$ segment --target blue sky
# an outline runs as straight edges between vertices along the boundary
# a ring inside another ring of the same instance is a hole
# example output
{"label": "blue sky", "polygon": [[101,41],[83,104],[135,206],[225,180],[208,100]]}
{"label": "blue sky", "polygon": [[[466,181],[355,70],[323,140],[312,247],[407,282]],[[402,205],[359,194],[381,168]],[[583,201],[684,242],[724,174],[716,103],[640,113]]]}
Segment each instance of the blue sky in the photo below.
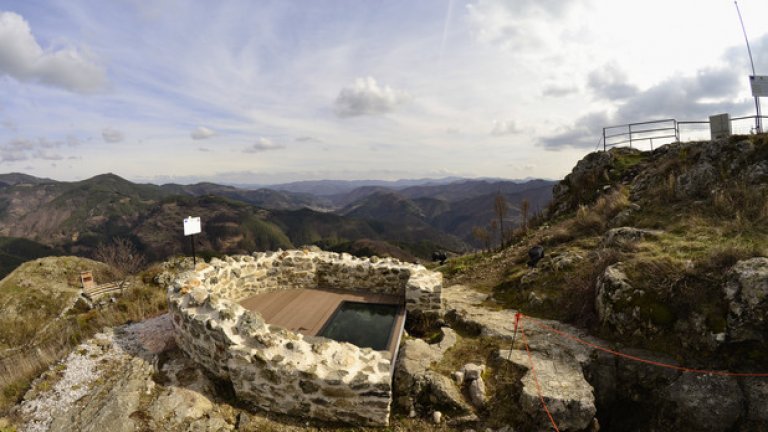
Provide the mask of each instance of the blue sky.
{"label": "blue sky", "polygon": [[[562,178],[577,160],[596,147],[603,126],[668,117],[700,121],[715,113],[751,114],[754,108],[748,85],[749,64],[734,5],[730,0],[621,2],[605,0],[427,1],[234,1],[116,0],[0,1],[0,172],[18,171],[63,180],[78,180],[109,171],[137,181],[268,183],[310,179],[389,179],[451,176],[521,178],[529,177]],[[768,32],[759,18],[768,16],[767,1],[740,1],[759,74],[768,74]]]}

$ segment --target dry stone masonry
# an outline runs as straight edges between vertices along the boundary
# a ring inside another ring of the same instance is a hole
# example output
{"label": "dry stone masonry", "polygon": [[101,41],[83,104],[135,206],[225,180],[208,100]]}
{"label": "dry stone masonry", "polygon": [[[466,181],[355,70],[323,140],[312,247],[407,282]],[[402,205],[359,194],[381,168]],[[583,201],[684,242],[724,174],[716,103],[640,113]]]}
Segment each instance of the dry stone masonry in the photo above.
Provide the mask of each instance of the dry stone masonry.
{"label": "dry stone masonry", "polygon": [[199,264],[194,271],[181,274],[169,287],[168,294],[177,343],[191,358],[219,377],[231,380],[238,398],[265,410],[300,416],[365,425],[387,425],[392,397],[391,354],[319,337],[304,336],[266,323],[259,314],[245,309],[238,302],[253,295],[281,290],[300,288],[329,288],[387,294],[401,296],[408,311],[439,312],[441,308],[442,275],[429,271],[422,266],[391,259],[359,259],[350,255],[308,250],[293,250],[213,259],[210,264]]}

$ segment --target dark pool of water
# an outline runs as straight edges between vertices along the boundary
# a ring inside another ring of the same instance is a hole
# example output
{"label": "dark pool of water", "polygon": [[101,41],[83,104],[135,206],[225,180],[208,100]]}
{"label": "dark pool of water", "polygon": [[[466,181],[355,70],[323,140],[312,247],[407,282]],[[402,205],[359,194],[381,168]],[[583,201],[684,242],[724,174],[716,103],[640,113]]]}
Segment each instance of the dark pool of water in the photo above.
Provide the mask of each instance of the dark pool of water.
{"label": "dark pool of water", "polygon": [[339,307],[320,333],[321,336],[343,342],[348,342],[361,347],[369,347],[375,350],[386,350],[392,333],[392,329],[396,319],[400,306],[398,305],[351,302],[345,301]]}

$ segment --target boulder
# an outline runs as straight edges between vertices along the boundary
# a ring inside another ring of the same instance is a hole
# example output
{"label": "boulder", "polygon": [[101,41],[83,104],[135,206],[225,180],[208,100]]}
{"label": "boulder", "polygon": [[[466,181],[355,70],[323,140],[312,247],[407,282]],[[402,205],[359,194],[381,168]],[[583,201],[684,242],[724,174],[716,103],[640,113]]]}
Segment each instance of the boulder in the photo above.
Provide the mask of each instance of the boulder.
{"label": "boulder", "polygon": [[465,382],[470,382],[481,378],[482,374],[485,370],[485,366],[472,363],[468,363],[463,367],[461,371],[463,374]]}
{"label": "boulder", "polygon": [[478,377],[478,378],[471,381],[468,387],[468,392],[470,400],[475,407],[479,408],[483,408],[485,405],[487,397],[486,391],[486,387],[482,377]]}
{"label": "boulder", "polygon": [[747,410],[746,417],[747,421],[762,425],[768,425],[768,379],[761,377],[742,378],[742,387],[746,401]]}
{"label": "boulder", "polygon": [[[596,413],[595,400],[592,386],[587,382],[579,365],[570,358],[564,355],[543,354],[536,352],[531,353],[531,359],[525,350],[499,350],[497,355],[499,360],[503,362],[510,362],[514,367],[521,368],[526,371],[521,381],[523,385],[520,401],[521,409],[531,417],[537,420],[541,427],[548,427],[549,421],[540,406],[542,397],[560,430],[565,431],[572,430],[577,431],[582,430],[591,424]],[[533,363],[535,371],[530,369],[530,363]]]}
{"label": "boulder", "polygon": [[663,424],[664,430],[687,431],[708,431],[715,432],[732,430],[741,415],[743,400],[742,392],[735,378],[687,373],[683,375],[661,393],[661,398],[665,401],[662,405],[659,415],[655,421],[660,428]]}
{"label": "boulder", "polygon": [[763,184],[768,183],[768,161],[761,161],[747,167],[743,175],[746,182],[750,184]]}
{"label": "boulder", "polygon": [[596,296],[595,305],[598,316],[601,322],[610,324],[621,334],[625,333],[628,329],[625,322],[630,318],[626,315],[632,311],[617,310],[616,305],[618,302],[624,303],[636,295],[642,294],[642,291],[634,289],[629,282],[628,278],[621,268],[620,262],[606,268],[604,272],[598,279],[596,285]]}
{"label": "boulder", "polygon": [[603,247],[609,247],[620,246],[646,239],[658,237],[661,233],[660,231],[643,229],[631,227],[619,227],[608,230],[604,235],[601,243]]}
{"label": "boulder", "polygon": [[678,196],[689,198],[707,198],[713,186],[719,179],[718,173],[714,166],[708,162],[704,161],[694,165],[676,178],[676,182],[675,191]]}
{"label": "boulder", "polygon": [[471,408],[465,401],[458,388],[450,378],[432,371],[427,371],[424,376],[425,389],[420,398],[422,402],[426,399],[431,407],[437,407],[452,413],[465,414],[472,412]]}
{"label": "boulder", "polygon": [[766,333],[768,327],[766,317],[768,317],[768,258],[760,257],[737,262],[727,274],[727,280],[723,287],[724,295],[728,304],[728,312],[726,333],[730,341],[765,341]]}
{"label": "boulder", "polygon": [[570,173],[560,182],[553,187],[553,198],[552,202],[556,204],[553,214],[555,216],[576,208],[579,203],[576,195],[580,193],[579,188],[588,187],[592,187],[597,188],[604,184],[608,183],[608,173],[613,167],[616,160],[615,152],[636,152],[636,150],[626,149],[616,149],[608,152],[595,152],[588,155],[579,161]]}
{"label": "boulder", "polygon": [[628,207],[617,214],[611,221],[611,226],[618,227],[626,225],[633,215],[641,209],[639,205],[635,203],[630,203]]}
{"label": "boulder", "polygon": [[442,420],[442,413],[439,411],[435,411],[432,413],[432,417],[433,423],[438,424],[440,424]]}
{"label": "boulder", "polygon": [[551,269],[554,271],[560,271],[571,267],[579,261],[583,260],[582,256],[576,253],[570,252],[564,252],[559,254],[553,255],[549,260],[545,261],[543,267]]}
{"label": "boulder", "polygon": [[414,409],[414,401],[426,402],[448,407],[454,411],[469,412],[469,407],[463,400],[456,386],[450,378],[440,375],[429,370],[432,363],[439,361],[445,352],[457,342],[457,335],[452,329],[445,327],[440,329],[444,336],[439,344],[431,345],[420,339],[409,339],[404,341],[400,349],[395,369],[394,384],[395,403],[407,412]]}

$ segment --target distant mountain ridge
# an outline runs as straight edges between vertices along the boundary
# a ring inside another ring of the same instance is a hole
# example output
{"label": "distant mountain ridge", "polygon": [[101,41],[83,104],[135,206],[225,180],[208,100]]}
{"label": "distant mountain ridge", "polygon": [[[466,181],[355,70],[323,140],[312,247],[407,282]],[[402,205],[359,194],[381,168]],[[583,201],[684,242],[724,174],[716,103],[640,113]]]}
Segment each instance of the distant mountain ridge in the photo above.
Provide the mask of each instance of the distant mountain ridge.
{"label": "distant mountain ridge", "polygon": [[453,176],[435,179],[430,178],[416,179],[404,179],[391,181],[385,180],[311,180],[261,186],[259,187],[275,190],[302,193],[307,193],[319,196],[337,195],[347,193],[359,188],[365,188],[370,187],[391,189],[398,190],[416,186],[431,186],[442,185],[464,180],[465,178]]}
{"label": "distant mountain ridge", "polygon": [[44,178],[40,178],[25,174],[21,173],[17,173],[13,172],[15,173],[0,174],[0,185],[11,186],[21,184],[38,184],[43,183],[54,182],[56,181],[50,179]]}
{"label": "distant mountain ridge", "polygon": [[[155,185],[134,183],[110,172],[77,182],[60,182],[16,173],[0,175],[0,236],[27,239],[67,253],[89,256],[98,245],[117,236],[130,238],[153,259],[160,259],[172,254],[187,253],[188,243],[180,232],[181,219],[190,215],[203,217],[203,233],[197,237],[198,249],[205,254],[244,253],[260,250],[294,247],[306,244],[317,244],[326,249],[374,252],[377,247],[382,254],[427,258],[436,248],[459,252],[480,244],[470,236],[473,226],[486,226],[493,217],[493,199],[499,193],[509,202],[506,222],[510,227],[520,221],[516,209],[522,200],[529,200],[532,209],[542,208],[551,197],[551,181],[537,180],[521,183],[497,180],[460,180],[449,183],[419,181],[383,182],[396,185],[398,189],[371,185],[358,187],[342,194],[317,196],[308,193],[266,189],[249,190],[212,183]],[[354,183],[342,182],[347,188]],[[323,186],[336,184],[331,181]]]}

